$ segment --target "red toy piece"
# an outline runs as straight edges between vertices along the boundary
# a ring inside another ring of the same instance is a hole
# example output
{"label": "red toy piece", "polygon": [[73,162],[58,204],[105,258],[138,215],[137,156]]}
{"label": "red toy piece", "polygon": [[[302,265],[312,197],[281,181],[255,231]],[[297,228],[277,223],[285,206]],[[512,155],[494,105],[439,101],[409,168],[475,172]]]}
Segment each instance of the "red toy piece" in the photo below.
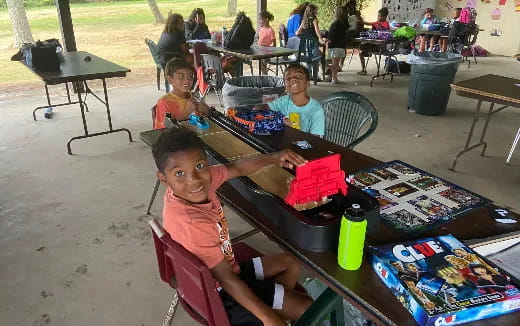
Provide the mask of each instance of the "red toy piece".
{"label": "red toy piece", "polygon": [[303,204],[315,201],[319,202],[325,197],[333,195],[341,191],[342,195],[346,195],[348,187],[345,181],[345,172],[340,169],[340,154],[334,154],[329,156],[307,162],[304,166],[296,167],[296,176],[291,182],[289,186],[289,191],[287,196],[285,202],[293,207],[297,204]]}

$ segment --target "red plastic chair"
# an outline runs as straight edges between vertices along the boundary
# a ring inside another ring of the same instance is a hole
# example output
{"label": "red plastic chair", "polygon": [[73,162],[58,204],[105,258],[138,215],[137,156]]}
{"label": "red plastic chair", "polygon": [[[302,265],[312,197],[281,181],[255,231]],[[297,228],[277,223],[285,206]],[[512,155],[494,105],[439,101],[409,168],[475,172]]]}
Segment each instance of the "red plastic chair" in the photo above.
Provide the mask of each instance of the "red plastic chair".
{"label": "red plastic chair", "polygon": [[[169,325],[179,302],[193,319],[202,324],[210,326],[216,325],[221,326],[228,326],[229,322],[210,270],[198,258],[172,239],[169,235],[156,220],[152,218],[149,222],[152,230],[161,279],[177,290],[163,325]],[[238,262],[261,256],[259,252],[244,243],[239,242],[232,246]]]}

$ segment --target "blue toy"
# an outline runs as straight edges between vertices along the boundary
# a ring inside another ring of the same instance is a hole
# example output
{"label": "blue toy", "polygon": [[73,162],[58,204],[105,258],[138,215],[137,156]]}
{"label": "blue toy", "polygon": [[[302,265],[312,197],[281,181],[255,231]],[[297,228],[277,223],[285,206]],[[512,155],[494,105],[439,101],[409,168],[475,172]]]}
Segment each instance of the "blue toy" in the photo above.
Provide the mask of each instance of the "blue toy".
{"label": "blue toy", "polygon": [[209,128],[209,123],[202,118],[204,117],[198,116],[192,113],[189,117],[188,120],[189,123],[196,126],[200,129],[205,130]]}

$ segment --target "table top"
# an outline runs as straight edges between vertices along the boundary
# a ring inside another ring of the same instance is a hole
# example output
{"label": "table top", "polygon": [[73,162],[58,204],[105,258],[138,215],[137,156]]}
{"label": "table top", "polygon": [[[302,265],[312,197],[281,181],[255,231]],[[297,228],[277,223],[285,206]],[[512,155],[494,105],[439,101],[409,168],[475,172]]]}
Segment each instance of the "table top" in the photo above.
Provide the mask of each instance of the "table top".
{"label": "table top", "polygon": [[208,48],[217,51],[237,57],[249,60],[253,60],[270,58],[284,56],[288,56],[298,51],[296,50],[287,48],[279,47],[269,47],[256,45],[252,45],[249,49],[228,49],[221,45],[211,44],[207,44]]}
{"label": "table top", "polygon": [[392,43],[398,41],[396,40],[400,40],[398,38],[384,39],[378,39],[360,38],[355,38],[354,41],[363,44],[368,44],[383,45]]}
{"label": "table top", "polygon": [[[111,62],[85,51],[78,51],[76,52],[65,52],[64,55],[65,60],[60,64],[60,71],[50,71],[34,70],[33,68],[26,65],[26,67],[36,74],[41,79],[49,85],[67,82],[78,81],[126,76],[126,73],[130,72],[130,69],[124,67]],[[85,57],[89,56],[91,57],[91,61],[85,61]]]}
{"label": "table top", "polygon": [[[283,232],[270,222],[268,218],[259,211],[255,204],[248,201],[230,185],[224,184],[218,192],[222,199],[229,205],[238,210],[249,222],[257,227],[272,240],[297,257],[338,293],[344,297],[350,299],[359,308],[384,324],[404,326],[416,325],[415,320],[398,302],[380,280],[366,259],[358,271],[345,271],[338,266],[335,252],[327,252],[319,253],[305,251],[290,241]],[[261,136],[262,139],[278,149],[291,148],[308,159],[316,158],[328,155],[333,152],[342,154],[341,165],[342,169],[348,174],[357,170],[378,164],[380,161],[357,152],[330,143],[324,140],[291,128],[287,128],[284,132],[275,136]],[[515,224],[507,225],[493,222],[489,214],[488,208],[481,208],[419,236],[425,237],[451,233],[460,240],[468,239],[485,238],[499,234],[504,234],[520,230],[520,226]],[[399,233],[382,223],[378,233],[366,236],[368,244],[373,245],[394,243],[415,237]],[[481,325],[508,325],[517,321],[520,316],[520,312],[519,312],[477,322]],[[313,150],[302,150],[291,145],[292,140],[308,140],[313,146]]]}
{"label": "table top", "polygon": [[461,92],[503,101],[512,103],[511,105],[516,106],[520,105],[520,79],[517,79],[493,74],[489,74],[467,80],[454,83],[450,86],[455,90]]}

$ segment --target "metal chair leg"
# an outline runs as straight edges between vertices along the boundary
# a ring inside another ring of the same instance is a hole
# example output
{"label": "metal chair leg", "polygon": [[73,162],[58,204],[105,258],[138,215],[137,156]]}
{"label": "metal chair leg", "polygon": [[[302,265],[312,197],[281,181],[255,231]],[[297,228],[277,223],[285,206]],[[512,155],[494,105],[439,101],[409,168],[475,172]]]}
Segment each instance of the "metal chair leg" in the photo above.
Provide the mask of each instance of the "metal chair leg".
{"label": "metal chair leg", "polygon": [[514,140],[510,151],[508,156],[506,160],[506,163],[509,164],[511,158],[520,139],[520,128],[519,128],[516,135]]}
{"label": "metal chair leg", "polygon": [[157,67],[156,69],[157,71],[156,70],[157,76],[157,89],[160,90],[160,83],[161,73],[161,69]]}
{"label": "metal chair leg", "polygon": [[172,324],[173,318],[177,310],[179,302],[178,295],[177,291],[175,289],[175,292],[172,301],[170,305],[164,321],[163,324],[163,326],[171,326]]}
{"label": "metal chair leg", "polygon": [[157,179],[155,184],[154,187],[147,210],[146,214],[149,215],[151,214],[150,211],[159,188],[160,183],[159,179]]}

